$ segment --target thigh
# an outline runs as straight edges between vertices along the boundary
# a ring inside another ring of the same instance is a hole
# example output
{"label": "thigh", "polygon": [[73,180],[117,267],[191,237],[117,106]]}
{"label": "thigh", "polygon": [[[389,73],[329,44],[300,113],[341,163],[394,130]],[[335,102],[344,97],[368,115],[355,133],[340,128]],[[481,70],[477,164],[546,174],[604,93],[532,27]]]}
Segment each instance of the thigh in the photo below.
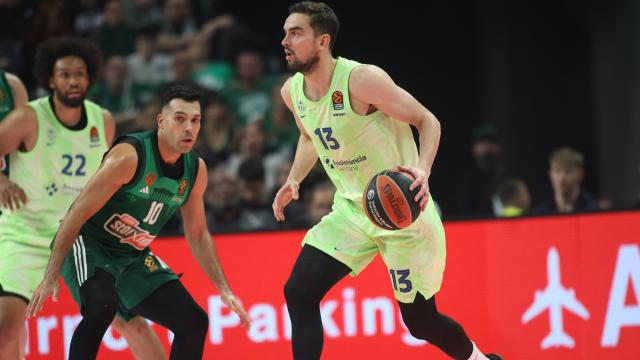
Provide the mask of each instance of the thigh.
{"label": "thigh", "polygon": [[[158,288],[171,281],[178,280],[178,276],[157,256],[151,252],[148,251],[141,254],[134,260],[128,266],[117,278],[116,284],[119,296],[125,308],[131,309],[152,295]],[[129,318],[124,317],[126,321]]]}
{"label": "thigh", "polygon": [[0,243],[0,286],[5,292],[18,295],[26,300],[30,299],[37,285],[42,281],[50,252],[49,248],[33,247],[9,240],[2,240]]}
{"label": "thigh", "polygon": [[8,327],[16,329],[24,325],[26,317],[26,310],[27,304],[22,298],[5,294],[0,294],[0,327],[8,326]]}
{"label": "thigh", "polygon": [[304,239],[303,244],[310,245],[320,250],[349,267],[352,271],[352,275],[357,275],[374,259],[378,252],[378,248],[376,243],[352,221],[352,217],[357,216],[351,210],[333,206],[334,208],[331,213],[322,218],[320,222],[309,230]]}
{"label": "thigh", "polygon": [[335,259],[321,250],[309,245],[304,245],[300,252],[293,267],[288,281],[284,291],[291,296],[306,298],[311,297],[318,300],[322,299],[332,286],[351,272],[351,269],[341,262]]}
{"label": "thigh", "polygon": [[404,303],[412,303],[419,292],[425,299],[429,299],[438,292],[441,286],[446,256],[444,230],[431,200],[427,209],[416,222],[406,229],[394,231],[382,231],[376,238],[379,244],[381,255],[388,269],[392,286],[397,300]]}
{"label": "thigh", "polygon": [[169,329],[180,328],[183,323],[190,320],[192,314],[198,314],[203,311],[179,280],[174,280],[165,283],[138,304],[130,309],[132,312],[161,325]]}

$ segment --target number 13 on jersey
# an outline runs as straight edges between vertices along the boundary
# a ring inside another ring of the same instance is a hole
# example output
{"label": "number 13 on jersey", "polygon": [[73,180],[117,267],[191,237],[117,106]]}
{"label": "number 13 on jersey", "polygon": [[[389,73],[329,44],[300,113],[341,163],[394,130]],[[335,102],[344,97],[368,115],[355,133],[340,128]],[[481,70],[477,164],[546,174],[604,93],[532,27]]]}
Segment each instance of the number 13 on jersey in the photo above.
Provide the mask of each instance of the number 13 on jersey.
{"label": "number 13 on jersey", "polygon": [[314,134],[318,136],[322,144],[326,150],[336,150],[340,148],[340,145],[337,140],[332,135],[333,131],[331,127],[326,127],[324,128],[316,128]]}

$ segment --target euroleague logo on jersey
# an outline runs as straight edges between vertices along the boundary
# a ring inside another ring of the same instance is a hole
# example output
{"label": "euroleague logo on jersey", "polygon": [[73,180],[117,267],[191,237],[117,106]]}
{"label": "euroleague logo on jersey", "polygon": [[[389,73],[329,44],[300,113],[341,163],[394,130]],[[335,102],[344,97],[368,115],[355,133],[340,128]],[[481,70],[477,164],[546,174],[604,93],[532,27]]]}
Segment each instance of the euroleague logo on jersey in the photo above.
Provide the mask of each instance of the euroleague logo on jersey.
{"label": "euroleague logo on jersey", "polygon": [[186,179],[183,179],[180,184],[179,187],[178,192],[178,196],[184,196],[185,193],[187,189],[189,183],[188,182]]}
{"label": "euroleague logo on jersey", "polygon": [[334,91],[331,98],[332,99],[333,107],[334,110],[343,110],[344,108],[344,101],[342,92],[338,91]]}
{"label": "euroleague logo on jersey", "polygon": [[94,126],[92,126],[90,130],[90,147],[94,147],[99,146],[99,136],[98,129]]}

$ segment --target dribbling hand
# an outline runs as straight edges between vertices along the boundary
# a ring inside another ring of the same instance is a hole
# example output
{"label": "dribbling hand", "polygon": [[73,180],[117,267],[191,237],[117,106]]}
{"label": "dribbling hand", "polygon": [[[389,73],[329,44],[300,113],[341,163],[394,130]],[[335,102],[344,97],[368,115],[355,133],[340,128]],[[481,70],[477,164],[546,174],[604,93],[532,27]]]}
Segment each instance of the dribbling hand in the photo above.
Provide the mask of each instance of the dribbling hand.
{"label": "dribbling hand", "polygon": [[299,182],[290,179],[279,189],[275,197],[272,205],[274,216],[277,221],[285,221],[284,212],[284,208],[293,200],[298,200],[299,196]]}
{"label": "dribbling hand", "polygon": [[221,298],[223,303],[227,306],[239,316],[243,327],[245,330],[249,330],[251,326],[251,322],[247,313],[241,304],[241,301],[232,294],[221,294]]}
{"label": "dribbling hand", "polygon": [[419,190],[417,194],[414,199],[419,204],[421,211],[424,211],[428,202],[429,198],[429,191],[428,176],[427,172],[423,169],[418,167],[410,166],[405,166],[401,165],[396,168],[400,171],[410,174],[415,180],[410,186],[409,188],[410,192],[419,187]]}
{"label": "dribbling hand", "polygon": [[27,308],[26,313],[27,318],[31,318],[35,316],[42,308],[43,304],[48,297],[52,296],[53,301],[57,301],[58,297],[59,289],[58,282],[54,280],[49,280],[45,278],[36,288],[29,303]]}

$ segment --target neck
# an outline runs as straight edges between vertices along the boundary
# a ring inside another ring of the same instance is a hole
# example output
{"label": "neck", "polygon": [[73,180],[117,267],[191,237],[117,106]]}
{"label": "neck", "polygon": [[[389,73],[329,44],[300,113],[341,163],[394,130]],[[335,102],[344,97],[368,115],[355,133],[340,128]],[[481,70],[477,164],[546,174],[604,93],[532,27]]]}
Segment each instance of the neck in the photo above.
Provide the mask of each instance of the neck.
{"label": "neck", "polygon": [[173,165],[177,162],[181,155],[181,153],[174,150],[169,146],[162,135],[160,131],[158,131],[157,136],[157,141],[161,159],[168,164]]}
{"label": "neck", "polygon": [[80,120],[82,115],[82,106],[74,108],[64,105],[58,98],[55,94],[53,96],[52,94],[54,106],[54,112],[60,121],[67,126],[72,127],[77,124]]}
{"label": "neck", "polygon": [[305,90],[313,101],[314,100],[321,98],[329,89],[333,75],[337,62],[337,60],[331,56],[324,56],[326,57],[321,57],[315,67],[308,73],[304,73],[305,85]]}
{"label": "neck", "polygon": [[556,206],[560,212],[569,212],[573,211],[575,201],[578,197],[580,191],[579,187],[569,192],[564,194],[559,193],[555,195]]}

